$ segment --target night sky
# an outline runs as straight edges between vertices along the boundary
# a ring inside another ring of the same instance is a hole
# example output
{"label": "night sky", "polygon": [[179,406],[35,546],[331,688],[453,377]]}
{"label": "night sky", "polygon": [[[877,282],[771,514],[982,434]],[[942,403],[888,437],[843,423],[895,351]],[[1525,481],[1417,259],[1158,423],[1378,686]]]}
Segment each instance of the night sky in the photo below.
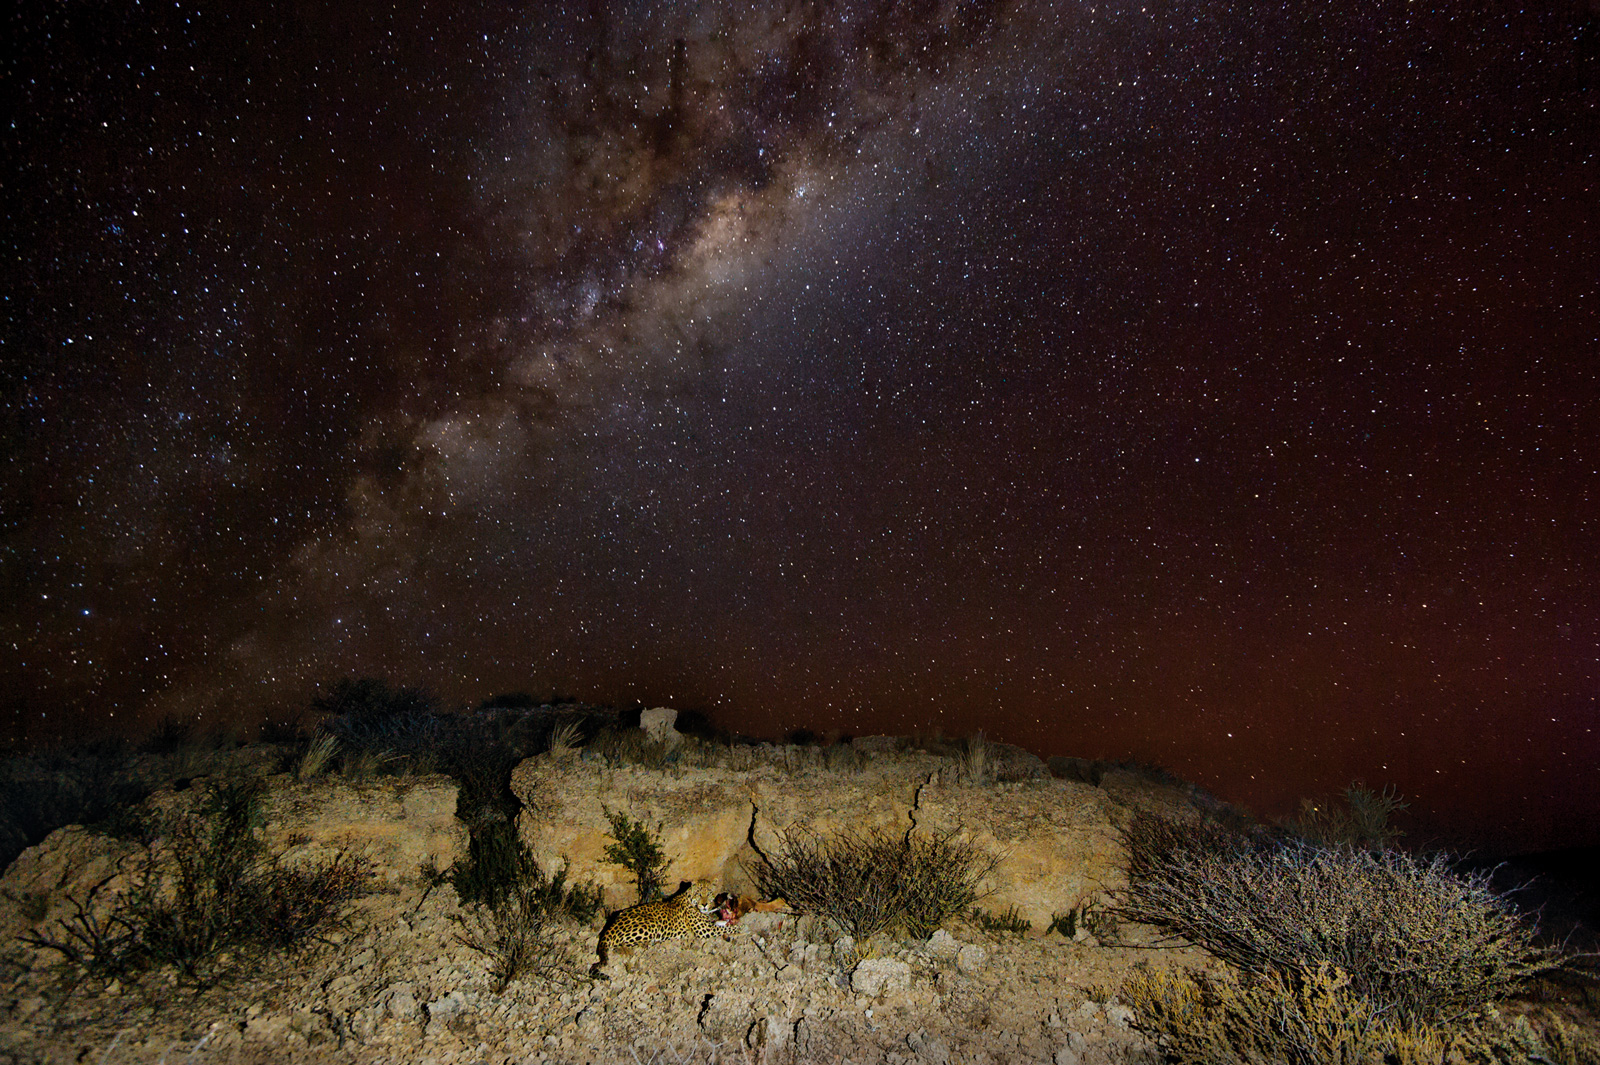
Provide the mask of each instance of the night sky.
{"label": "night sky", "polygon": [[511,690],[607,703],[701,707],[741,733],[984,731],[1041,753],[1143,759],[1268,814],[1360,778],[1412,798],[1413,833],[1520,849],[1600,843],[1600,90],[1600,6],[1367,0],[870,3],[67,3],[27,0],[4,17],[3,464],[0,468],[0,708],[14,739],[138,732],[170,714],[218,727],[305,705],[318,686],[354,674],[427,687],[453,706]]}

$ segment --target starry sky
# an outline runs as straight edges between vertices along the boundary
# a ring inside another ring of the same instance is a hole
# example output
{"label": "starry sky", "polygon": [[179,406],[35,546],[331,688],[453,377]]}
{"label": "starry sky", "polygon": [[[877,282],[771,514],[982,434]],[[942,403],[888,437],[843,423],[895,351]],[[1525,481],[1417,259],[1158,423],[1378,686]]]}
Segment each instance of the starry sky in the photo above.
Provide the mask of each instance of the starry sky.
{"label": "starry sky", "polygon": [[141,730],[172,714],[217,727],[303,706],[320,685],[355,674],[426,687],[454,706],[512,690],[608,703],[701,707],[742,733],[976,731],[1046,754],[1142,759],[1268,814],[1360,778],[1411,797],[1413,835],[1526,848],[1600,843],[1600,287],[1600,5],[1395,0],[782,2],[125,3],[24,2],[5,16],[3,427],[0,512],[0,712],[14,741]]}

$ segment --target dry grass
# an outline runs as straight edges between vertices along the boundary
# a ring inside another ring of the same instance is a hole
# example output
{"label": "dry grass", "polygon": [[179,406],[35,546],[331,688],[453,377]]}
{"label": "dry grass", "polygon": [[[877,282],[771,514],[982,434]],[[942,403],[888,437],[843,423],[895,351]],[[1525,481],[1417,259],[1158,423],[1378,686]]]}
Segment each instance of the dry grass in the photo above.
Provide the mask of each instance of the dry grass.
{"label": "dry grass", "polygon": [[1159,1040],[1170,1061],[1183,1065],[1509,1065],[1513,1062],[1542,1062],[1548,1065],[1600,1065],[1600,1041],[1553,1017],[1536,1028],[1521,1018],[1507,1022],[1491,1011],[1454,1026],[1440,1027],[1424,1022],[1406,1022],[1384,1012],[1355,990],[1350,976],[1325,963],[1307,972],[1204,976],[1139,968],[1124,985],[1120,994],[1135,1012],[1135,1026]]}
{"label": "dry grass", "polygon": [[327,769],[338,752],[339,744],[338,739],[331,734],[325,733],[318,736],[311,741],[295,767],[295,773],[297,781],[304,782],[319,776]]}

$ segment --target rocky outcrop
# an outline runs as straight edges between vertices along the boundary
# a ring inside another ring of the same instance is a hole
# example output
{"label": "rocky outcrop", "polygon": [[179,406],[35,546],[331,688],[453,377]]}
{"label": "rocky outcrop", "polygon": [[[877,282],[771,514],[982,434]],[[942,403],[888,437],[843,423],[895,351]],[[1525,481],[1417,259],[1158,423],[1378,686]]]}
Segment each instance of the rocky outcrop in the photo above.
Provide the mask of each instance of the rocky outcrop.
{"label": "rocky outcrop", "polygon": [[[707,753],[686,736],[677,765],[613,767],[594,757],[531,758],[517,767],[511,783],[524,804],[518,829],[548,869],[568,860],[572,878],[604,884],[613,907],[633,900],[625,872],[603,861],[611,808],[659,828],[674,878],[746,886],[752,864],[792,829],[950,832],[999,856],[983,906],[997,913],[1011,906],[1034,924],[1032,936],[1000,935],[958,918],[925,940],[852,941],[819,917],[772,911],[747,911],[723,939],[658,944],[619,961],[604,984],[585,980],[600,924],[547,918],[526,972],[502,989],[467,933],[493,918],[461,904],[450,887],[422,875],[423,865],[446,866],[465,850],[466,829],[455,817],[456,785],[444,777],[383,778],[367,783],[270,777],[264,797],[266,844],[285,863],[358,853],[374,867],[373,889],[350,904],[345,925],[292,954],[252,957],[209,992],[185,988],[172,970],[87,978],[48,952],[12,948],[13,966],[0,971],[0,1058],[123,1065],[179,1060],[201,1063],[334,1062],[361,1065],[437,1062],[751,1061],[779,1065],[845,1060],[883,1064],[1010,1061],[1057,1065],[1154,1064],[1160,1057],[1111,995],[1133,964],[1202,965],[1194,950],[1147,950],[1148,930],[1128,929],[1116,944],[1042,934],[1049,918],[1123,882],[1114,828],[1129,806],[1111,790],[1047,777],[981,785],[953,759],[887,745],[874,752],[847,747],[735,749],[740,768],[685,764]],[[27,852],[0,878],[6,931],[71,914],[66,900],[114,872],[133,846],[70,827]],[[159,793],[153,802],[181,806],[205,795],[202,780],[186,790]]]}
{"label": "rocky outcrop", "polygon": [[347,784],[326,778],[300,783],[287,776],[272,778],[264,800],[264,840],[270,852],[282,854],[286,861],[325,859],[342,852],[366,858],[380,880],[391,884],[416,877],[423,866],[446,868],[466,851],[467,828],[456,816],[458,785],[446,775],[416,777],[382,778],[369,783]]}
{"label": "rocky outcrop", "polygon": [[881,755],[853,769],[839,770],[776,757],[751,769],[608,767],[600,762],[538,756],[516,767],[511,788],[523,804],[518,831],[544,869],[566,866],[570,877],[597,882],[612,908],[635,901],[629,874],[602,857],[611,839],[607,810],[620,811],[658,831],[669,862],[667,881],[708,881],[741,892],[754,892],[753,872],[762,854],[774,854],[789,831],[916,830],[957,836],[998,857],[984,906],[997,912],[1011,908],[1041,931],[1059,915],[1123,884],[1115,827],[1122,806],[1097,787],[1045,777],[1007,784],[968,784],[948,771],[950,759],[914,752]]}
{"label": "rocky outcrop", "polygon": [[[359,784],[326,777],[301,784],[285,773],[265,780],[262,839],[268,853],[289,865],[330,859],[341,853],[365,860],[380,886],[417,880],[423,866],[447,867],[466,850],[467,828],[455,817],[458,786],[444,775],[386,778]],[[0,887],[15,903],[0,906],[0,936],[8,940],[30,926],[67,916],[73,898],[84,899],[100,884],[102,894],[120,889],[119,870],[140,849],[134,844],[72,825],[53,832],[44,842],[24,851],[5,871]],[[202,802],[207,790],[203,779],[178,790],[169,787],[149,797],[149,806],[173,812]]]}

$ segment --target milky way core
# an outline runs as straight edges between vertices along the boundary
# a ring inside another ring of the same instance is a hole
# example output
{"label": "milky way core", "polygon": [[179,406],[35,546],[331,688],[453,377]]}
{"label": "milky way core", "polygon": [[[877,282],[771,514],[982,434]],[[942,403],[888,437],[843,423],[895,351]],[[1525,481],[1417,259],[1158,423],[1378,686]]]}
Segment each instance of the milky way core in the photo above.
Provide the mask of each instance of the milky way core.
{"label": "milky way core", "polygon": [[3,140],[7,253],[0,690],[18,741],[146,728],[168,714],[219,727],[292,712],[337,677],[378,676],[465,707],[500,692],[701,709],[741,734],[985,732],[1041,753],[1147,760],[1269,814],[1358,779],[1408,795],[1420,833],[1530,847],[1600,842],[1590,814],[1600,803],[1600,17],[1591,5],[1128,2],[479,4],[431,5],[126,5],[116,10],[29,1],[11,18],[5,79],[21,100]]}

